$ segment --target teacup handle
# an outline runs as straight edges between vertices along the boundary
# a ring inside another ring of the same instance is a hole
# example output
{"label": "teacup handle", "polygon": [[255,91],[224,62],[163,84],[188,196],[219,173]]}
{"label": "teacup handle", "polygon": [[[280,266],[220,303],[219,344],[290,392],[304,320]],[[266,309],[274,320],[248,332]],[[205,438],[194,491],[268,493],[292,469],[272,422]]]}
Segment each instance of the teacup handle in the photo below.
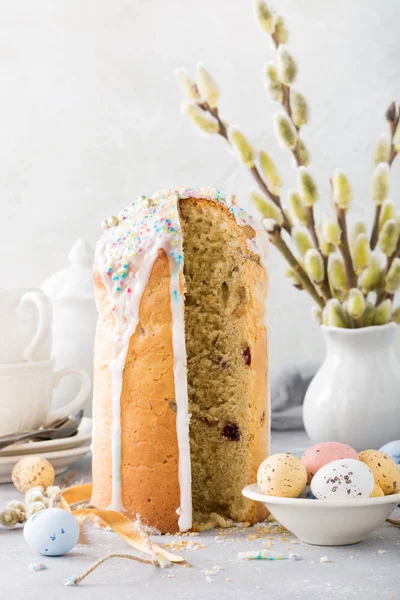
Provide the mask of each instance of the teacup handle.
{"label": "teacup handle", "polygon": [[31,292],[27,292],[22,298],[18,306],[18,310],[23,310],[27,304],[32,303],[36,306],[39,316],[37,329],[30,343],[24,351],[24,357],[26,361],[30,361],[34,360],[36,352],[43,344],[51,329],[52,317],[52,306],[49,300],[41,290],[36,290]]}
{"label": "teacup handle", "polygon": [[88,374],[83,369],[76,367],[67,367],[55,373],[54,372],[53,389],[56,388],[61,379],[67,375],[75,374],[80,381],[81,387],[74,399],[59,409],[49,414],[46,421],[46,425],[61,418],[66,417],[79,410],[86,400],[89,394],[91,386],[91,380]]}

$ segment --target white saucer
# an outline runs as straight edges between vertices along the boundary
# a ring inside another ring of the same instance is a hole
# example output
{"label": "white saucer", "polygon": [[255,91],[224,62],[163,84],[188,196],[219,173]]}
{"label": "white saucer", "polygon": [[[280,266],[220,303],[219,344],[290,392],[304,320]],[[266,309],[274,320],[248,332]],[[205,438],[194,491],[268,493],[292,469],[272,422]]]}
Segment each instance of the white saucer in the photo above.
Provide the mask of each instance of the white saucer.
{"label": "white saucer", "polygon": [[260,492],[257,483],[245,487],[241,492],[245,497],[263,503],[280,523],[304,542],[315,545],[324,545],[328,546],[343,545],[358,543],[384,522],[389,516],[400,500],[400,493],[379,497],[337,501],[297,498],[288,498],[268,496]]}
{"label": "white saucer", "polygon": [[[77,460],[82,457],[90,451],[90,446],[87,444],[64,450],[49,452],[38,452],[38,455],[43,457],[50,461],[54,468],[57,475],[64,472]],[[0,483],[7,483],[11,482],[11,472],[13,467],[18,461],[27,456],[31,456],[31,454],[24,455],[4,456],[0,457]]]}
{"label": "white saucer", "polygon": [[55,440],[39,441],[30,441],[24,442],[7,447],[0,451],[0,457],[8,457],[17,456],[21,458],[21,455],[44,453],[57,451],[76,447],[90,442],[92,435],[92,419],[83,417],[75,436]]}

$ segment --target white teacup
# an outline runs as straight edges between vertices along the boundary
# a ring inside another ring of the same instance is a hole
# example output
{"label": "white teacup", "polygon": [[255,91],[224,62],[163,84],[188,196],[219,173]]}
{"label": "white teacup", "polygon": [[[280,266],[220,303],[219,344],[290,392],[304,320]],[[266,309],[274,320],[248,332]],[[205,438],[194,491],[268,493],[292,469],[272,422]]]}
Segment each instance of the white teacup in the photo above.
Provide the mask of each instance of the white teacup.
{"label": "white teacup", "polygon": [[[68,415],[80,409],[86,400],[91,388],[91,381],[89,375],[80,368],[66,368],[54,373],[52,360],[0,365],[0,436],[11,434],[37,428],[43,425],[48,425],[53,421]],[[74,399],[57,410],[51,412],[53,390],[58,384],[61,379],[68,375],[76,375],[80,381],[80,389]]]}
{"label": "white teacup", "polygon": [[40,361],[49,359],[51,352],[51,333],[52,311],[51,303],[42,291],[38,289],[14,289],[0,292],[0,363],[21,363],[25,361]]}

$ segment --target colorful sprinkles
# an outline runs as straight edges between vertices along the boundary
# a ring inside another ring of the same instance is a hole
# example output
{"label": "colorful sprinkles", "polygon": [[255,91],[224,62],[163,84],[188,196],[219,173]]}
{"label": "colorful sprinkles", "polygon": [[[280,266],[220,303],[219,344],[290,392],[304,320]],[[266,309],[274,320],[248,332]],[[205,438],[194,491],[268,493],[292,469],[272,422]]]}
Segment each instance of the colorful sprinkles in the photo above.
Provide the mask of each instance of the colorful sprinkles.
{"label": "colorful sprinkles", "polygon": [[112,284],[112,291],[118,294],[123,293],[132,294],[132,285],[128,284],[128,274],[134,275],[137,270],[134,263],[148,260],[149,252],[156,246],[168,250],[176,271],[180,270],[183,261],[181,231],[178,210],[178,199],[192,197],[210,199],[228,206],[230,211],[235,217],[239,225],[243,226],[250,224],[256,231],[260,231],[254,220],[234,203],[228,202],[220,190],[208,187],[197,189],[182,187],[156,193],[152,198],[141,196],[133,203],[122,211],[117,217],[113,217],[108,220],[109,228],[105,230],[103,235],[106,240],[105,253],[107,260],[105,267],[105,275],[111,278]]}

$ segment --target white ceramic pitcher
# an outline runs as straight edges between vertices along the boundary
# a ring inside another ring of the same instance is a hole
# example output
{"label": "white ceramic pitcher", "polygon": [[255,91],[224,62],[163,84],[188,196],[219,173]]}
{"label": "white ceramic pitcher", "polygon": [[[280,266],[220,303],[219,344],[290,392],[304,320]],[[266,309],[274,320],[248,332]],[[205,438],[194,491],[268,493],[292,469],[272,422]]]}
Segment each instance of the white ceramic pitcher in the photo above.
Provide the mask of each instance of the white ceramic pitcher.
{"label": "white ceramic pitcher", "polygon": [[326,345],[326,355],[325,360],[309,386],[304,400],[303,415],[305,428],[313,442],[332,441],[340,441],[348,443],[358,451],[369,448],[379,449],[386,442],[400,438],[400,365],[394,351],[394,345],[398,326],[392,323],[386,325],[355,329],[348,329],[320,326]]}

